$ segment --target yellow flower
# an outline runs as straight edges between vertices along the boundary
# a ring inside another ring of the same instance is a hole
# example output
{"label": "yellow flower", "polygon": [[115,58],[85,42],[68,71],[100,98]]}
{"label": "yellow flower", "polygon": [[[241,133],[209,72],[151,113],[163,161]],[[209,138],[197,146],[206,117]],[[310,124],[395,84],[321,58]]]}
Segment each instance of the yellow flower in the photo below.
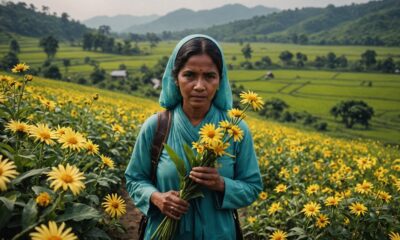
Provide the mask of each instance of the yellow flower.
{"label": "yellow flower", "polygon": [[201,154],[202,152],[203,154],[204,149],[204,145],[200,144],[202,143],[196,142],[192,142],[192,148],[196,149],[197,152]]}
{"label": "yellow flower", "polygon": [[26,74],[24,77],[25,80],[28,81],[32,81],[33,80],[33,76],[29,74]]}
{"label": "yellow flower", "polygon": [[390,240],[400,240],[400,234],[398,233],[396,233],[392,231],[393,232],[390,232],[389,236]]}
{"label": "yellow flower", "polygon": [[48,173],[48,180],[52,180],[50,187],[51,187],[56,191],[60,188],[61,188],[65,191],[69,188],[72,192],[75,195],[80,194],[79,193],[85,186],[83,182],[81,181],[85,179],[82,172],[80,172],[78,168],[74,166],[70,166],[68,163],[66,167],[60,164],[58,167],[53,167],[51,172]]}
{"label": "yellow flower", "polygon": [[218,156],[223,156],[221,155],[228,154],[224,151],[229,147],[229,143],[224,143],[220,141],[215,141],[210,144],[209,143],[209,148]]}
{"label": "yellow flower", "polygon": [[373,187],[373,184],[365,180],[364,180],[362,184],[357,184],[355,190],[357,192],[363,194],[367,194],[371,192]]}
{"label": "yellow flower", "polygon": [[2,191],[6,191],[7,189],[7,184],[19,174],[15,169],[16,169],[14,162],[7,160],[9,159],[4,159],[3,161],[3,157],[4,156],[0,155],[0,190]]}
{"label": "yellow flower", "polygon": [[349,218],[345,217],[344,220],[344,224],[347,225],[351,222],[350,221]]}
{"label": "yellow flower", "polygon": [[78,239],[75,234],[71,232],[72,228],[63,229],[65,228],[65,224],[64,222],[58,227],[55,221],[50,221],[47,226],[44,224],[40,225],[42,226],[35,227],[36,232],[30,233],[31,240],[78,240]]}
{"label": "yellow flower", "polygon": [[28,70],[29,70],[30,67],[24,63],[20,63],[16,65],[12,68],[12,72],[15,73],[24,72]]}
{"label": "yellow flower", "polygon": [[68,131],[73,131],[72,128],[68,127],[63,127],[57,126],[56,130],[55,131],[58,137],[60,137],[66,133]]}
{"label": "yellow flower", "polygon": [[326,215],[322,214],[320,214],[317,218],[316,226],[319,228],[323,228],[327,226],[330,222],[328,217]]}
{"label": "yellow flower", "polygon": [[384,201],[388,203],[392,197],[390,194],[384,191],[378,191],[377,193],[377,197]]}
{"label": "yellow flower", "polygon": [[257,220],[256,217],[250,216],[247,218],[247,221],[251,224],[252,224]]}
{"label": "yellow flower", "polygon": [[219,122],[219,125],[222,129],[226,130],[230,129],[232,125],[229,121],[225,120]]}
{"label": "yellow flower", "polygon": [[62,144],[61,148],[63,149],[67,148],[71,149],[75,151],[79,151],[85,147],[86,141],[84,137],[80,133],[76,132],[71,129],[66,129],[64,133],[64,134],[59,137],[58,142]]}
{"label": "yellow flower", "polygon": [[280,202],[275,202],[268,208],[268,212],[271,216],[272,215],[281,210],[282,210],[282,208],[280,204]]}
{"label": "yellow flower", "polygon": [[231,118],[237,118],[244,119],[246,116],[242,110],[235,108],[232,109],[228,111],[228,116]]}
{"label": "yellow flower", "polygon": [[259,95],[251,91],[247,91],[249,92],[242,92],[240,95],[241,101],[239,101],[243,104],[250,104],[255,111],[256,109],[256,111],[263,108],[263,104],[264,104],[261,97],[257,96]]}
{"label": "yellow flower", "polygon": [[42,192],[37,196],[36,200],[36,203],[40,206],[45,207],[49,205],[51,201],[51,199],[50,195],[46,192]]}
{"label": "yellow flower", "polygon": [[210,123],[206,124],[201,128],[199,134],[200,132],[201,142],[204,143],[210,143],[221,140],[223,136],[222,129],[220,128],[216,128],[214,124],[208,124]]}
{"label": "yellow flower", "polygon": [[274,191],[278,193],[282,192],[286,192],[287,188],[288,187],[284,184],[280,184],[273,190],[276,190]]}
{"label": "yellow flower", "polygon": [[115,124],[113,125],[112,126],[112,130],[115,132],[121,133],[121,134],[125,133],[125,132],[124,128],[120,125],[119,124]]}
{"label": "yellow flower", "polygon": [[21,122],[18,120],[12,120],[6,125],[6,129],[7,129],[15,133],[19,132],[22,133],[28,133],[29,129],[29,125],[23,122]]}
{"label": "yellow flower", "polygon": [[328,197],[325,201],[325,205],[328,206],[337,206],[341,200],[341,198],[339,197],[333,196]]}
{"label": "yellow flower", "polygon": [[313,184],[309,186],[306,191],[308,195],[311,195],[317,192],[320,188],[318,184]]}
{"label": "yellow flower", "polygon": [[367,210],[368,210],[367,207],[365,207],[362,203],[357,202],[353,203],[352,203],[350,207],[349,205],[349,209],[352,211],[350,212],[358,216],[361,214],[362,215],[364,215]]}
{"label": "yellow flower", "polygon": [[277,231],[274,231],[270,237],[270,240],[286,240],[287,236],[287,233],[283,231],[279,230],[275,230]]}
{"label": "yellow flower", "polygon": [[84,147],[88,150],[86,151],[91,155],[99,154],[98,153],[99,149],[99,146],[98,145],[93,143],[91,140],[87,140],[86,142],[86,146]]}
{"label": "yellow flower", "polygon": [[294,166],[292,170],[292,171],[294,174],[298,174],[300,170],[301,169],[297,166]]}
{"label": "yellow flower", "polygon": [[308,217],[315,216],[319,213],[321,207],[318,203],[312,202],[305,204],[303,210],[301,211],[305,213],[304,214]]}
{"label": "yellow flower", "polygon": [[259,197],[262,201],[263,200],[267,199],[268,194],[266,192],[262,191],[259,195]]}
{"label": "yellow flower", "polygon": [[51,130],[48,126],[47,124],[38,124],[35,126],[30,126],[29,131],[29,136],[35,138],[35,141],[39,141],[47,144],[50,145],[54,144],[54,141],[51,139],[56,139],[57,137],[56,133],[52,131]]}
{"label": "yellow flower", "polygon": [[104,203],[103,201],[102,205],[105,209],[105,210],[110,216],[115,218],[115,217],[119,218],[121,216],[126,213],[126,206],[125,202],[121,197],[116,194],[108,194],[104,199]]}
{"label": "yellow flower", "polygon": [[243,133],[242,129],[238,126],[237,125],[233,125],[228,131],[229,136],[233,137],[234,141],[236,142],[241,141],[243,137]]}
{"label": "yellow flower", "polygon": [[112,169],[114,169],[114,161],[109,157],[103,156],[105,155],[100,155],[103,165],[101,166],[104,167],[105,165]]}
{"label": "yellow flower", "polygon": [[278,154],[282,153],[283,149],[282,147],[278,147],[277,146],[276,151]]}

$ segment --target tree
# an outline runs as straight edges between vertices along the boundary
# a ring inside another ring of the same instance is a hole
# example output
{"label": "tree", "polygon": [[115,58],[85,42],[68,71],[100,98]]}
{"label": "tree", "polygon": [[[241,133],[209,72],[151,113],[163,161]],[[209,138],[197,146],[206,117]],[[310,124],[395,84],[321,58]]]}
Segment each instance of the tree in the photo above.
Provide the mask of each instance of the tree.
{"label": "tree", "polygon": [[56,53],[59,46],[58,45],[58,40],[52,36],[47,36],[49,37],[42,38],[39,43],[39,46],[43,48],[45,53],[47,54],[47,59],[50,59],[54,57]]}
{"label": "tree", "polygon": [[308,60],[307,55],[300,52],[298,52],[297,54],[296,52],[296,57],[297,61],[296,65],[299,67],[303,67],[305,62]]}
{"label": "tree", "polygon": [[65,74],[66,76],[68,72],[68,68],[71,64],[71,63],[70,59],[63,59],[63,64],[65,68]]}
{"label": "tree", "polygon": [[83,37],[83,42],[82,46],[84,50],[91,50],[93,48],[94,38],[95,38],[94,34],[90,33],[85,33]]}
{"label": "tree", "polygon": [[247,43],[241,50],[243,55],[246,60],[249,59],[251,59],[253,50],[252,49],[249,43]]}
{"label": "tree", "polygon": [[109,35],[111,31],[111,27],[107,25],[100,25],[98,29],[98,33],[102,35]]}
{"label": "tree", "polygon": [[284,50],[286,51],[281,52],[280,56],[279,57],[281,60],[285,65],[290,65],[288,64],[292,61],[293,55],[290,51]]}
{"label": "tree", "polygon": [[147,39],[150,43],[150,48],[152,49],[157,46],[157,45],[160,40],[158,36],[154,33],[147,33],[146,36]]}
{"label": "tree", "polygon": [[315,67],[320,68],[324,67],[326,63],[326,61],[327,61],[325,56],[316,56],[314,63]]}
{"label": "tree", "polygon": [[330,51],[327,55],[326,61],[327,59],[327,65],[328,67],[333,69],[334,67],[335,69],[337,61],[335,53],[331,52]]}
{"label": "tree", "polygon": [[20,48],[19,44],[16,39],[12,39],[10,43],[10,51],[15,53],[16,54],[20,53]]}
{"label": "tree", "polygon": [[264,116],[265,116],[268,118],[279,119],[284,110],[288,108],[289,106],[283,100],[276,98],[272,98],[272,99],[265,102],[262,109],[259,111],[259,115]]}
{"label": "tree", "polygon": [[68,23],[69,19],[69,17],[68,13],[63,12],[61,15],[61,21],[64,23]]}
{"label": "tree", "polygon": [[93,71],[90,75],[90,77],[92,80],[93,84],[96,84],[101,82],[106,79],[105,78],[106,73],[104,69],[99,67],[98,65],[95,65]]}
{"label": "tree", "polygon": [[340,117],[342,122],[344,123],[347,128],[352,128],[354,124],[358,123],[368,128],[369,124],[369,121],[374,114],[373,108],[363,101],[351,100],[342,101],[337,104],[331,108],[330,112],[335,118]]}
{"label": "tree", "polygon": [[381,65],[380,68],[380,70],[387,73],[391,73],[395,72],[395,69],[396,67],[392,57],[388,57],[390,58],[385,59]]}
{"label": "tree", "polygon": [[376,57],[377,55],[375,51],[373,50],[366,50],[361,56],[361,60],[367,69],[368,69],[375,64],[376,64]]}
{"label": "tree", "polygon": [[59,69],[56,65],[52,65],[45,67],[43,70],[43,76],[47,78],[56,79],[61,79],[62,77],[62,76]]}
{"label": "tree", "polygon": [[343,55],[342,55],[336,59],[337,66],[341,68],[346,68],[348,66],[348,62],[347,58]]}
{"label": "tree", "polygon": [[303,34],[301,34],[298,38],[298,44],[304,45],[308,43],[308,39],[307,35]]}
{"label": "tree", "polygon": [[14,66],[19,63],[19,60],[17,56],[14,52],[9,52],[3,56],[1,63],[1,68],[5,70],[10,70]]}

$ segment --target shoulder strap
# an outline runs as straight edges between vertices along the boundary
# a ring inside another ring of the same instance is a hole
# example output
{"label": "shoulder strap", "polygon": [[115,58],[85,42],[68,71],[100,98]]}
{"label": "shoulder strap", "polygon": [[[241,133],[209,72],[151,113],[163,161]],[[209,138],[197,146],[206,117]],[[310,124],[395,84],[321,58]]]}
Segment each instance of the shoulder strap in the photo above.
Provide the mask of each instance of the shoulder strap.
{"label": "shoulder strap", "polygon": [[156,115],[158,115],[158,119],[157,128],[154,136],[152,145],[151,150],[151,178],[153,183],[157,182],[156,181],[156,172],[159,160],[159,158],[163,149],[163,143],[165,143],[168,137],[169,131],[171,124],[171,112],[167,110],[166,111],[160,112]]}

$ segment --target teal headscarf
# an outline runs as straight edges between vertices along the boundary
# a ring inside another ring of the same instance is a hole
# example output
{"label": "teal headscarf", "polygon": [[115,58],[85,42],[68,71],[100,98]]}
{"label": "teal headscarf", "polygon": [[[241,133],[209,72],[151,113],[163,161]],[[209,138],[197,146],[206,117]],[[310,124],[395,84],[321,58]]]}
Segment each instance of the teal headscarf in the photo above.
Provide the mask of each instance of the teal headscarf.
{"label": "teal headscarf", "polygon": [[214,42],[218,47],[221,53],[222,57],[222,75],[220,81],[219,88],[216,93],[213,100],[213,105],[222,110],[227,110],[232,108],[232,92],[230,87],[228,78],[226,65],[223,57],[223,53],[222,49],[216,40],[206,35],[198,34],[194,34],[185,37],[177,44],[168,61],[162,80],[162,90],[160,95],[159,102],[161,106],[167,109],[172,109],[178,104],[182,102],[182,97],[180,92],[178,88],[175,83],[175,80],[172,74],[172,72],[177,54],[182,46],[191,39],[196,38],[206,38]]}

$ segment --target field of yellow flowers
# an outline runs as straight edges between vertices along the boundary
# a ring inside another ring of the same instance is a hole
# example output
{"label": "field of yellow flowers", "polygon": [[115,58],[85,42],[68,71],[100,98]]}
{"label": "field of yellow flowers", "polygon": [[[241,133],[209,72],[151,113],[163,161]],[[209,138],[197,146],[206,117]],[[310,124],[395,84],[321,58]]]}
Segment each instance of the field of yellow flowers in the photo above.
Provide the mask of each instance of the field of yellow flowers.
{"label": "field of yellow flowers", "polygon": [[[0,75],[0,239],[48,239],[51,235],[57,239],[110,239],[107,233],[113,230],[124,230],[118,220],[120,216],[126,213],[125,202],[115,192],[119,187],[140,127],[146,118],[160,109],[156,103],[147,100],[71,84],[40,79],[27,74],[29,70],[25,63],[13,67],[14,74]],[[400,239],[400,154],[398,146],[385,146],[380,143],[366,140],[350,140],[336,139],[312,132],[304,132],[248,117],[247,122],[251,127],[264,183],[264,190],[254,204],[240,211],[242,225],[246,239],[271,239],[275,240],[296,239]]]}
{"label": "field of yellow flowers", "polygon": [[121,184],[121,180],[141,123],[152,113],[158,110],[156,104],[138,99],[115,98],[111,95],[106,97],[84,88],[62,87],[56,83],[51,86],[51,81],[41,80],[34,87],[30,86],[38,79],[26,73],[29,67],[23,63],[13,68],[14,75],[0,75],[0,239],[45,239],[49,236],[62,236],[58,239],[109,239],[106,233],[112,230],[124,230],[117,218],[126,212],[124,200],[114,192]]}

